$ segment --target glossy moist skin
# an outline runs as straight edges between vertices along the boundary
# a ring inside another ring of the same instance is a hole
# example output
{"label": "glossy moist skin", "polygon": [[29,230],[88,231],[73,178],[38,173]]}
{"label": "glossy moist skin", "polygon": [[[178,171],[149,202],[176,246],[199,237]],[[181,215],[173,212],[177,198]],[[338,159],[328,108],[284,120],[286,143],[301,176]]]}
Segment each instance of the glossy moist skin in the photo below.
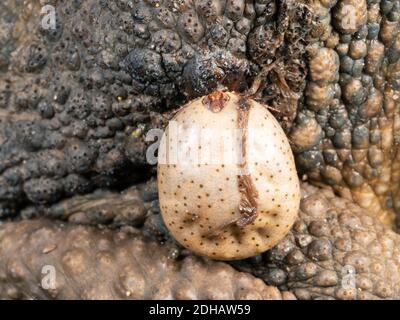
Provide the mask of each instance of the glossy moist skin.
{"label": "glossy moist skin", "polygon": [[[105,190],[111,187],[121,190],[151,175],[152,169],[143,169],[145,148],[144,135],[149,128],[165,126],[170,111],[190,100],[224,86],[231,90],[244,91],[255,82],[260,85],[256,98],[272,107],[291,141],[300,177],[320,187],[331,186],[340,197],[341,209],[346,211],[361,205],[367,209],[355,209],[361,216],[374,215],[391,227],[399,207],[398,109],[400,57],[399,22],[399,0],[326,0],[312,1],[226,0],[196,1],[196,8],[191,1],[94,1],[48,1],[56,7],[59,18],[55,32],[42,31],[39,1],[4,1],[0,2],[0,214],[4,222],[0,229],[19,228],[20,223],[6,220],[48,215],[70,221],[119,227],[121,220],[147,230],[158,230],[159,222],[154,214],[143,222],[132,222],[136,214],[143,219],[140,207],[133,213],[120,206],[111,208],[97,199],[98,195],[106,194],[111,199],[120,199],[118,193]],[[367,230],[360,243],[371,236],[377,238],[374,251],[362,251],[362,258],[355,260],[354,265],[371,259],[372,252],[380,264],[367,267],[362,273],[367,280],[359,284],[376,297],[399,298],[395,288],[399,282],[394,275],[399,263],[392,259],[397,236],[375,220],[373,229],[362,222],[354,225],[338,218],[339,229],[348,230],[347,239],[358,230]],[[336,281],[309,275],[316,266],[295,272],[288,278],[281,275],[294,263],[277,257],[272,264],[257,260],[250,271],[270,283],[272,270],[279,269],[274,281],[282,288],[289,288],[300,298],[353,298],[354,294],[336,294]],[[38,279],[29,277],[18,283],[27,293],[37,287]],[[324,265],[327,270],[342,264],[341,256],[335,253]],[[346,24],[349,6],[356,10],[354,23]],[[325,237],[332,247],[336,240],[336,232]],[[11,231],[1,242],[16,243]],[[344,247],[347,254],[356,254],[356,245]],[[311,257],[325,247],[320,245],[311,250]],[[24,258],[15,250],[10,253],[13,259]],[[91,206],[92,197],[97,205]],[[382,272],[386,268],[394,272]]]}

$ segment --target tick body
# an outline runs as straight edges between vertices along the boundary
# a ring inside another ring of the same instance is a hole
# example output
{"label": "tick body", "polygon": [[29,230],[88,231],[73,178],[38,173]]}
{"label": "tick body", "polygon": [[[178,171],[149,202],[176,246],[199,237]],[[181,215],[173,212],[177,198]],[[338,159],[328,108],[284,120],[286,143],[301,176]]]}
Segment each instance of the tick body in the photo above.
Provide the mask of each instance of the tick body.
{"label": "tick body", "polygon": [[265,106],[234,93],[218,92],[193,101],[184,106],[171,121],[162,139],[159,152],[158,181],[161,211],[165,224],[177,241],[187,248],[201,255],[220,260],[233,260],[247,258],[268,250],[279,242],[289,231],[297,216],[300,199],[299,183],[289,142],[279,124]]}

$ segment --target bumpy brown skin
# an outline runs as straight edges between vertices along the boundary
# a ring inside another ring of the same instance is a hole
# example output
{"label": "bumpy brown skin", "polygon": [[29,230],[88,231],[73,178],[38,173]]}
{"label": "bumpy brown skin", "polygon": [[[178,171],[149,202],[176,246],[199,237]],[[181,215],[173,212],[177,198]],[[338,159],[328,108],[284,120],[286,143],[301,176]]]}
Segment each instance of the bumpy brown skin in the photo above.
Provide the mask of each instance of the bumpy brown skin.
{"label": "bumpy brown skin", "polygon": [[[238,270],[250,273],[263,280],[269,285],[277,287],[283,292],[288,291],[300,299],[400,299],[400,237],[365,210],[348,200],[335,196],[331,189],[320,189],[302,183],[302,200],[299,218],[289,235],[273,249],[254,258],[232,263]],[[57,217],[75,223],[93,225],[100,222],[105,223],[103,217],[109,217],[108,227],[115,230],[122,226],[125,232],[138,233],[131,226],[140,227],[142,233],[154,243],[162,243],[169,248],[170,255],[180,259],[192,254],[174,241],[162,221],[156,196],[156,183],[152,181],[143,185],[126,190],[124,194],[108,192],[98,192],[90,196],[77,196],[50,207],[47,213],[48,217]],[[23,246],[23,239],[14,246],[13,241],[14,237],[10,233],[0,239],[0,247],[4,244],[13,248],[7,256],[11,259],[23,259],[26,252],[30,255],[38,249],[28,240],[26,250]],[[33,286],[33,278],[25,278],[20,284],[20,288],[29,292]],[[48,245],[48,239],[52,239],[53,234],[39,234],[34,236]],[[4,224],[3,229],[11,230],[20,228],[19,223]],[[67,241],[69,244],[62,244],[64,249],[73,248],[81,241]],[[127,208],[133,201],[137,204],[131,209],[132,215],[117,208]],[[93,231],[90,241],[97,242],[97,235]],[[122,259],[113,261],[117,266],[126,261]],[[119,245],[115,244],[114,251],[120,250]],[[141,212],[140,220],[135,212]],[[200,273],[198,280],[206,275]],[[59,233],[66,237],[64,230]],[[177,277],[182,277],[177,269]],[[37,260],[45,259],[46,254]],[[11,284],[15,281],[8,279]],[[46,225],[51,225],[47,220]]]}
{"label": "bumpy brown skin", "polygon": [[[333,214],[333,222],[344,234],[332,233],[334,227],[328,227],[330,249],[338,236],[354,244],[323,261],[312,261],[319,269],[334,270],[338,279],[344,264],[343,255],[356,255],[360,249],[363,256],[355,262],[379,261],[361,272],[365,278],[359,286],[367,288],[357,294],[341,292],[331,273],[311,275],[315,267],[306,265],[315,255],[322,256],[327,243],[295,249],[294,257],[283,258],[297,232],[308,234],[309,230],[294,231],[282,245],[276,248],[274,257],[257,260],[247,269],[270,283],[293,290],[299,298],[333,297],[338,298],[361,298],[367,296],[398,298],[397,263],[389,253],[398,241],[395,235],[376,221],[373,228],[362,218],[366,213],[353,204],[358,203],[389,224],[400,207],[398,138],[400,47],[399,32],[400,0],[333,0],[305,1],[313,14],[297,1],[269,0],[229,0],[225,11],[218,6],[219,0],[196,1],[200,6],[194,9],[191,1],[133,1],[134,8],[129,8],[130,1],[47,1],[54,4],[61,19],[55,32],[41,30],[39,1],[24,2],[7,0],[0,4],[0,217],[14,216],[21,212],[24,217],[46,214],[80,223],[143,226],[143,231],[157,234],[157,239],[168,238],[159,219],[146,204],[136,206],[131,214],[120,206],[118,211],[96,200],[97,206],[88,198],[75,197],[57,204],[62,199],[115,185],[122,189],[127,185],[122,176],[131,183],[146,178],[143,174],[152,170],[136,170],[145,163],[143,134],[150,128],[163,126],[169,110],[196,96],[212,91],[221,85],[240,91],[247,89],[258,75],[262,75],[261,87],[256,97],[276,108],[278,116],[291,141],[300,175],[317,185],[329,185],[344,198],[333,201],[345,211],[353,210],[361,225],[353,225]],[[21,285],[29,296],[38,280],[29,277]],[[356,8],[356,23],[346,24],[348,5]],[[360,245],[370,236],[377,239],[371,251]],[[117,194],[97,191],[108,199],[118,199]],[[304,270],[294,271],[293,263],[300,260]],[[274,67],[264,74],[261,70],[272,61]],[[21,259],[17,250],[9,254],[12,259]],[[14,235],[10,234],[3,242],[15,242]],[[310,218],[305,214],[303,223],[308,226]],[[308,60],[303,56],[309,43]],[[321,210],[328,222],[332,217]],[[312,235],[313,239],[322,240],[321,236]],[[8,222],[0,228],[11,228]],[[300,250],[306,259],[297,256]],[[359,229],[367,231],[360,237]]]}
{"label": "bumpy brown skin", "polygon": [[[293,295],[287,292],[280,292],[277,288],[268,286],[258,279],[248,274],[236,271],[231,267],[222,263],[209,261],[193,256],[186,257],[182,260],[173,260],[173,252],[166,247],[162,248],[159,244],[145,239],[137,229],[129,232],[104,230],[98,230],[90,227],[66,225],[45,220],[31,220],[17,223],[9,223],[2,227],[0,233],[0,298],[7,299],[25,298],[36,299],[200,299],[294,299]],[[50,290],[42,280],[47,273],[41,274],[44,266],[53,266],[55,271],[55,284]],[[19,239],[15,241],[8,241],[12,238]]]}
{"label": "bumpy brown skin", "polygon": [[[224,1],[220,0],[180,1],[126,1],[60,1],[43,1],[53,5],[57,11],[56,30],[47,30],[43,27],[40,1],[24,3],[16,1],[2,1],[0,5],[0,46],[2,61],[0,71],[0,216],[13,216],[28,203],[49,204],[73,195],[88,193],[98,188],[113,186],[123,187],[126,179],[130,183],[147,178],[152,169],[137,169],[146,165],[145,154],[146,149],[145,134],[150,129],[164,127],[168,111],[195,97],[211,92],[220,87],[241,91],[246,90],[262,67],[278,57],[283,58],[276,65],[281,74],[289,76],[288,83],[296,93],[304,89],[306,76],[305,47],[312,20],[309,8],[296,1],[283,1],[280,5],[264,0],[251,1],[235,0]],[[271,92],[261,98],[276,107],[287,100],[281,95],[276,75],[266,81]],[[294,107],[289,112],[293,118]]]}
{"label": "bumpy brown skin", "polygon": [[153,179],[145,183],[136,185],[126,189],[120,193],[114,192],[107,190],[98,190],[88,195],[78,195],[49,206],[30,206],[21,211],[22,218],[26,219],[30,219],[38,217],[45,217],[51,219],[56,219],[66,221],[77,224],[98,225],[106,225],[114,228],[126,226],[142,227],[146,219],[154,213],[159,213],[158,196],[155,180]]}
{"label": "bumpy brown skin", "polygon": [[236,267],[240,270],[249,272],[263,279],[266,283],[277,286],[282,290],[288,290],[296,295],[300,299],[400,299],[400,237],[381,223],[378,219],[372,216],[365,210],[348,200],[335,196],[332,190],[316,188],[306,184],[302,184],[303,196],[299,218],[289,235],[283,241],[270,251],[249,261],[236,263]]}
{"label": "bumpy brown skin", "polygon": [[[27,5],[12,1],[3,1],[1,5],[0,66],[0,104],[2,121],[0,125],[0,208],[1,216],[15,215],[27,202],[49,204],[78,193],[87,193],[97,188],[123,184],[121,179],[144,180],[143,173],[152,170],[136,170],[145,164],[144,156],[146,144],[143,137],[148,129],[165,125],[166,112],[192,98],[212,91],[221,86],[240,91],[246,90],[258,75],[263,76],[257,98],[278,110],[277,115],[292,141],[299,173],[311,182],[332,185],[337,192],[374,212],[383,221],[391,223],[399,207],[398,98],[400,43],[399,27],[400,0],[326,0],[303,2],[288,0],[228,0],[200,0],[195,5],[190,1],[63,1],[47,1],[57,9],[57,28],[51,32],[42,28],[39,2],[33,1]],[[353,6],[356,14],[353,23],[347,17]],[[263,73],[263,68],[272,64],[269,72]]]}
{"label": "bumpy brown skin", "polygon": [[[320,18],[320,27],[316,31],[318,41],[309,47],[309,80],[302,100],[299,104],[297,117],[289,134],[296,157],[299,174],[313,183],[332,186],[340,195],[352,200],[373,213],[386,223],[391,224],[400,208],[399,187],[399,148],[398,144],[400,103],[399,99],[400,33],[400,4],[398,0],[383,1],[371,0],[316,1],[315,14]],[[350,15],[354,7],[354,20]]]}

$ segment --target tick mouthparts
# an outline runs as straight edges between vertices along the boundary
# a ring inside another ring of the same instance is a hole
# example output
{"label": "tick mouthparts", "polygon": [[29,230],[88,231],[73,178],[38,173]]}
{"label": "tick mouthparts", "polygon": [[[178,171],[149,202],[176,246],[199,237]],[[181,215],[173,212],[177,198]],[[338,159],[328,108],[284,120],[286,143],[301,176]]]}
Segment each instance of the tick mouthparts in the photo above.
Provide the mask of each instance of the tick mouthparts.
{"label": "tick mouthparts", "polygon": [[228,102],[230,98],[227,94],[223,92],[218,91],[208,95],[202,99],[202,103],[211,111],[215,113],[221,112],[224,108],[227,101]]}

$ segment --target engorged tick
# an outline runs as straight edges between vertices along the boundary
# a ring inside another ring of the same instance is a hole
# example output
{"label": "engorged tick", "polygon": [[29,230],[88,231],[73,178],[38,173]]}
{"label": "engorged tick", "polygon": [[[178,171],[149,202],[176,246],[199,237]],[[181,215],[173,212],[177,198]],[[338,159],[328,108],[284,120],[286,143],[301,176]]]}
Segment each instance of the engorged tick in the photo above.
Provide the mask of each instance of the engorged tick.
{"label": "engorged tick", "polygon": [[[182,245],[198,254],[220,260],[229,260],[242,259],[254,256],[273,247],[286,235],[297,216],[300,200],[299,184],[289,143],[278,123],[265,106],[235,93],[217,92],[191,102],[171,120],[182,129],[176,137],[169,125],[160,143],[158,171],[159,183],[159,196],[163,218],[171,233]],[[195,215],[197,219],[187,221],[187,210]],[[173,169],[167,159],[173,159],[178,170]],[[176,220],[179,224],[171,224]]]}

